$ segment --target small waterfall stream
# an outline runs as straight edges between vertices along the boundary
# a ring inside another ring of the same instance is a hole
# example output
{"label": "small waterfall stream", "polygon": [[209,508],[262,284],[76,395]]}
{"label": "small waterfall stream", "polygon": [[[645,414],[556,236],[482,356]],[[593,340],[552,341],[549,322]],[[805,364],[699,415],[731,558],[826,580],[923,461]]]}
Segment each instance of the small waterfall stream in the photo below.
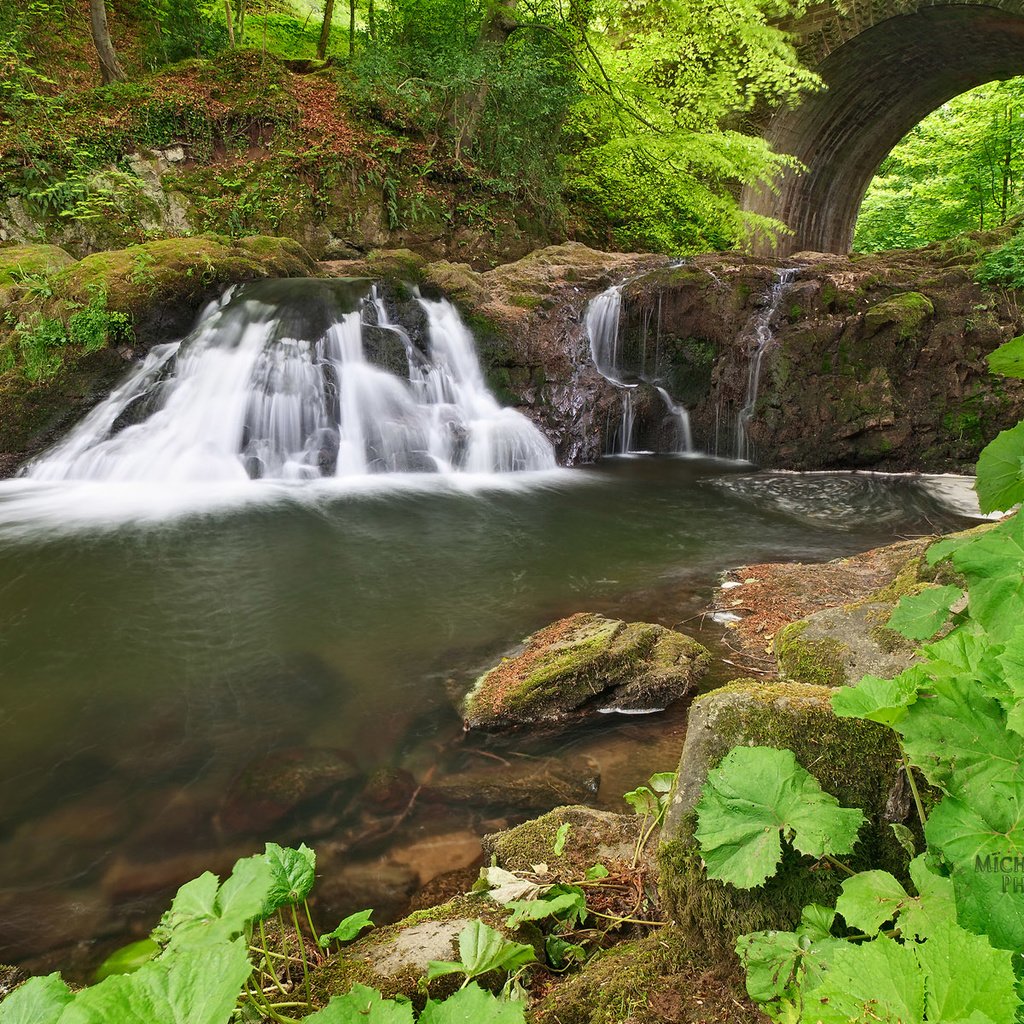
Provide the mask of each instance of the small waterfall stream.
{"label": "small waterfall stream", "polygon": [[645,376],[647,360],[647,340],[646,325],[642,339],[643,349],[639,355],[638,380],[628,382],[619,343],[622,305],[622,285],[614,285],[593,299],[587,309],[585,323],[593,363],[601,375],[622,392],[622,417],[616,438],[615,454],[627,454],[635,450],[636,413],[634,392],[641,382],[652,385],[664,403],[668,416],[678,423],[676,453],[688,453],[694,450],[687,410],[673,400],[665,388]]}
{"label": "small waterfall stream", "polygon": [[287,281],[248,285],[230,292],[206,310],[193,332],[181,342],[157,346],[128,378],[56,447],[25,470],[33,480],[149,481],[180,482],[262,479],[293,480],[406,472],[494,474],[555,468],[554,449],[537,427],[516,410],[501,407],[487,388],[470,333],[450,302],[416,297],[426,319],[428,340],[421,351],[404,328],[392,323],[377,292],[353,296],[351,282]]}
{"label": "small waterfall stream", "polygon": [[765,306],[754,317],[748,329],[754,343],[750,359],[745,401],[737,416],[735,456],[737,460],[752,461],[753,452],[749,441],[748,428],[753,416],[758,397],[762,366],[765,354],[774,338],[771,322],[779,308],[784,294],[797,272],[797,268],[782,268],[777,271]]}

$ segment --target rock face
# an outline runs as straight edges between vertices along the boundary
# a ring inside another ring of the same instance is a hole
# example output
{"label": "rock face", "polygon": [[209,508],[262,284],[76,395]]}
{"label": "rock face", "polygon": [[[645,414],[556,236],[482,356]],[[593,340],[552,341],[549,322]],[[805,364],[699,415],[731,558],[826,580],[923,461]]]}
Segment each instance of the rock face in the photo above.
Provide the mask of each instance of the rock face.
{"label": "rock face", "polygon": [[[697,448],[728,456],[736,454],[738,417],[749,398],[749,381],[760,325],[765,338],[758,393],[747,430],[746,451],[761,466],[798,469],[869,467],[888,470],[959,471],[971,466],[982,446],[1024,415],[1024,385],[990,375],[984,356],[1021,330],[1022,322],[1014,297],[985,290],[973,280],[981,251],[1000,239],[980,237],[960,251],[941,243],[920,250],[858,257],[802,253],[785,263],[714,254],[699,256],[685,266],[642,274],[626,286],[620,346],[625,358],[644,361],[644,375],[662,379],[675,400],[688,406]],[[774,288],[784,267],[792,274],[790,282]]]}
{"label": "rock face", "polygon": [[703,646],[680,633],[655,624],[624,622],[589,613],[578,613],[531,635],[516,652],[480,677],[464,702],[463,711],[468,728],[495,730],[562,725],[606,709],[638,710],[661,709],[689,692],[706,669],[711,656]]}
{"label": "rock face", "polygon": [[861,808],[867,817],[853,855],[845,860],[856,870],[871,867],[903,874],[908,858],[888,825],[905,819],[910,809],[903,797],[903,777],[898,746],[891,731],[876,723],[835,717],[831,709],[831,688],[794,683],[738,680],[693,702],[676,787],[665,821],[660,852],[662,902],[675,921],[703,941],[731,948],[737,935],[761,929],[791,929],[799,920],[801,908],[810,902],[833,905],[843,877],[825,868],[809,872],[802,858],[786,851],[777,874],[760,889],[742,890],[706,877],[694,833],[696,804],[709,771],[736,745],[767,746],[793,750],[796,758],[843,807]]}

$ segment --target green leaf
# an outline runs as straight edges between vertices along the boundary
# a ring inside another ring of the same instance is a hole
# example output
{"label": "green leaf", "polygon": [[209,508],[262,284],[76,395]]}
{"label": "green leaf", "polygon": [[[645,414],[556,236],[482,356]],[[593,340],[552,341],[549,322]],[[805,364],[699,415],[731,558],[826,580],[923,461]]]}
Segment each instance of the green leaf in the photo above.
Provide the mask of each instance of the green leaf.
{"label": "green leaf", "polygon": [[0,1002],[0,1024],[56,1024],[65,1008],[75,997],[57,972],[46,976],[31,977]]}
{"label": "green leaf", "polygon": [[159,954],[161,950],[161,946],[150,937],[121,947],[110,954],[96,970],[94,980],[98,982],[111,975],[131,973],[136,970]]}
{"label": "green leaf", "polygon": [[473,983],[443,1001],[429,1000],[419,1018],[419,1024],[524,1024],[525,1018],[522,1004],[518,1002],[503,1002]]}
{"label": "green leaf", "polygon": [[559,827],[557,831],[553,846],[553,852],[556,857],[560,857],[563,852],[567,838],[572,826],[570,822],[564,822]]}
{"label": "green leaf", "polygon": [[956,548],[952,553],[953,566],[967,577],[969,588],[969,613],[997,642],[1006,639],[1024,620],[1024,516],[1015,515]]}
{"label": "green leaf", "polygon": [[910,897],[899,881],[890,873],[880,870],[872,870],[858,873],[843,882],[841,895],[837,898],[836,909],[851,928],[857,929],[869,935],[874,935],[885,922],[894,920],[902,907]]}
{"label": "green leaf", "polygon": [[584,875],[585,880],[590,881],[596,881],[608,877],[610,873],[605,865],[599,863],[588,868]]}
{"label": "green leaf", "polygon": [[915,837],[911,829],[899,822],[894,822],[889,825],[895,837],[902,847],[911,857],[915,857],[917,852]]}
{"label": "green leaf", "polygon": [[384,999],[379,991],[357,983],[346,995],[332,997],[324,1009],[303,1018],[304,1024],[413,1024],[413,1011],[411,1003],[401,995],[396,999]]}
{"label": "green leaf", "polygon": [[800,1019],[822,1024],[924,1024],[924,980],[914,950],[881,936],[873,941],[859,944],[845,943],[834,951],[829,969],[818,984],[805,993],[805,1015]]}
{"label": "green leaf", "polygon": [[947,922],[956,923],[957,917],[953,883],[949,878],[937,874],[930,868],[928,855],[920,855],[910,862],[909,872],[918,895],[907,901],[900,913],[899,926],[903,935],[922,939],[933,933],[939,926]]}
{"label": "green leaf", "polygon": [[212,872],[208,871],[181,886],[167,911],[163,915],[160,922],[150,936],[159,943],[166,944],[176,934],[198,923],[212,922],[216,915],[216,898],[220,880]]}
{"label": "green leaf", "polygon": [[587,957],[587,952],[582,945],[569,942],[557,935],[548,935],[545,939],[545,953],[551,967],[556,970],[562,970],[573,964],[583,963]]}
{"label": "green leaf", "polygon": [[428,969],[428,980],[450,973],[463,973],[470,979],[498,969],[510,971],[537,959],[532,946],[515,942],[506,938],[502,933],[490,927],[480,920],[473,920],[459,933],[459,954],[461,959],[460,963],[432,961]]}
{"label": "green leaf", "polygon": [[675,783],[678,773],[674,772],[654,773],[649,780],[650,788],[656,793],[662,795],[669,794]]}
{"label": "green leaf", "polygon": [[657,796],[648,786],[641,786],[624,794],[623,798],[633,809],[637,815],[644,816],[657,815],[659,808],[659,801]]}
{"label": "green leaf", "polygon": [[1003,344],[986,356],[991,372],[1020,379],[1024,379],[1024,336],[1018,336]]}
{"label": "green leaf", "polygon": [[1008,510],[1024,500],[1024,421],[1009,429],[1003,431],[983,449],[978,458],[976,488],[982,513]]}
{"label": "green leaf", "polygon": [[228,1024],[242,985],[251,972],[245,939],[239,938],[232,942],[209,946],[178,949],[148,963],[132,974],[111,976],[101,983],[79,992],[60,1018],[60,1024],[181,1024]]}
{"label": "green leaf", "polygon": [[903,738],[904,750],[913,764],[919,767],[930,783],[951,792],[964,792],[965,787],[978,786],[984,788],[997,784],[1015,784],[1021,779],[1024,756],[1024,738],[1006,730],[1004,713],[998,701],[986,695],[970,676],[952,676],[933,680],[930,693],[925,692],[895,727]]}
{"label": "green leaf", "polygon": [[954,586],[935,586],[926,589],[917,594],[903,597],[893,611],[888,622],[890,628],[913,640],[926,640],[932,637],[947,620],[951,606],[963,596],[962,590]]}
{"label": "green leaf", "polygon": [[931,1022],[968,1020],[973,1014],[980,1013],[994,1021],[1012,1021],[1020,1004],[1016,992],[1016,981],[1009,951],[993,949],[984,937],[972,934],[947,921],[931,933],[925,942],[916,946],[915,951],[926,980],[926,1018]]}
{"label": "green leaf", "polygon": [[822,791],[817,781],[797,763],[792,751],[761,747],[734,748],[710,774],[696,808],[698,819],[696,834],[709,876],[726,881],[742,889],[762,884],[776,869],[781,856],[781,837],[789,838],[799,852],[817,857],[851,852],[864,817],[859,810],[841,808],[834,797]]}
{"label": "green leaf", "polygon": [[320,936],[319,945],[323,948],[327,948],[332,941],[345,942],[354,939],[363,929],[374,926],[371,917],[373,913],[372,909],[357,912],[347,916],[333,931]]}
{"label": "green leaf", "polygon": [[940,853],[950,868],[960,925],[971,931],[987,935],[993,946],[1011,950],[1024,950],[1024,902],[1020,890],[1024,885],[1024,786],[988,785],[983,783],[973,787],[965,800],[946,796],[931,812],[925,830],[930,849]]}
{"label": "green leaf", "polygon": [[510,928],[516,928],[525,922],[542,920],[548,918],[557,918],[566,911],[572,909],[581,910],[585,914],[585,900],[574,894],[563,894],[550,899],[541,899],[522,901],[512,901],[506,906],[513,911],[507,922]]}
{"label": "green leaf", "polygon": [[263,916],[263,910],[267,903],[274,883],[273,870],[264,855],[254,855],[237,861],[230,875],[220,887],[216,902],[216,914],[236,932],[241,932],[248,923]]}
{"label": "green leaf", "polygon": [[844,686],[836,690],[831,701],[834,713],[839,717],[859,718],[877,722],[892,727],[905,715],[907,708],[917,699],[918,683],[926,678],[922,673],[909,670],[892,679],[883,679],[869,675],[864,677],[854,686]]}
{"label": "green leaf", "polygon": [[266,843],[265,858],[270,868],[272,880],[267,898],[262,911],[262,916],[266,916],[285,905],[299,903],[308,896],[314,884],[316,859],[315,852],[302,843],[297,849],[283,848],[275,843]]}

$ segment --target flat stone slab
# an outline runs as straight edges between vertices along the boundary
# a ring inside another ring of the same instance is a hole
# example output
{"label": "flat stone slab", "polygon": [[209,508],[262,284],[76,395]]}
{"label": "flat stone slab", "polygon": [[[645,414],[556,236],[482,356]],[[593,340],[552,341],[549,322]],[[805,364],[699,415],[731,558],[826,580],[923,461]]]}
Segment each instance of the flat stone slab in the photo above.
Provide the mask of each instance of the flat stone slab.
{"label": "flat stone slab", "polygon": [[462,705],[467,728],[500,731],[536,726],[549,727],[569,724],[605,711],[659,711],[691,691],[706,670],[711,656],[703,646],[680,632],[652,623],[628,623],[591,613],[579,613],[551,624],[526,639],[522,645],[479,678]]}

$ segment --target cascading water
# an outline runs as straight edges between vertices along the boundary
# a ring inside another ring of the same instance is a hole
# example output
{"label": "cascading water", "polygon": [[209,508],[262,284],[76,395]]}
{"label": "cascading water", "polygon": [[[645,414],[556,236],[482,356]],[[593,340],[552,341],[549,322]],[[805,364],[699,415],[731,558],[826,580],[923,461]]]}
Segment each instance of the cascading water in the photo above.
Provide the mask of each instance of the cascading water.
{"label": "cascading water", "polygon": [[738,460],[750,461],[752,453],[748,435],[748,426],[752,419],[758,396],[761,373],[764,356],[774,338],[771,322],[781,303],[784,293],[797,272],[797,268],[784,268],[776,271],[775,278],[765,306],[753,319],[750,330],[754,343],[749,365],[746,397],[737,419],[737,435],[736,456]]}
{"label": "cascading water", "polygon": [[[633,444],[636,422],[634,392],[640,381],[626,381],[619,341],[622,300],[622,285],[615,285],[594,298],[588,306],[585,322],[593,363],[602,376],[622,392],[622,416],[617,438],[617,454],[627,454],[634,450]],[[676,452],[688,453],[693,451],[692,437],[687,410],[675,402],[664,388],[655,384],[645,376],[647,360],[646,327],[643,336],[643,350],[639,356],[638,377],[645,383],[654,384],[655,389],[663,401],[668,414],[678,425]]]}
{"label": "cascading water", "polygon": [[[403,472],[487,474],[550,469],[556,466],[552,445],[524,415],[500,405],[487,389],[469,332],[451,303],[417,298],[426,318],[429,341],[421,352],[407,331],[389,321],[385,306],[377,294],[354,296],[351,282],[283,281],[246,285],[207,310],[193,333],[180,343],[156,346],[136,370],[53,450],[24,471],[30,479],[185,482],[255,478],[290,480]],[[377,323],[364,323],[363,311],[371,311]]]}

